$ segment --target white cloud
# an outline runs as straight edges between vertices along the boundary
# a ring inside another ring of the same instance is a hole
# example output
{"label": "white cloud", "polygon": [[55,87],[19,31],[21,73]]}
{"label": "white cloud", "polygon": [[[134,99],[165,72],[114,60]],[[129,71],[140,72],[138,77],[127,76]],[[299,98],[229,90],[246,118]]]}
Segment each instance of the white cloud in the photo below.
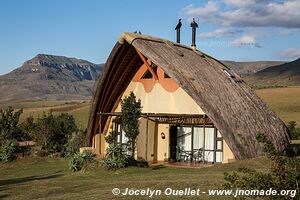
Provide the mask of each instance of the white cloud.
{"label": "white cloud", "polygon": [[257,41],[255,36],[251,35],[245,35],[233,41],[232,44],[239,47],[244,46],[250,46],[260,48],[262,47]]}
{"label": "white cloud", "polygon": [[288,59],[295,59],[300,57],[300,48],[291,48],[284,50],[280,52],[279,51],[279,55],[283,58]]}
{"label": "white cloud", "polygon": [[296,28],[300,28],[300,0],[286,0],[281,3],[268,0],[222,0],[224,9],[220,9],[222,4],[218,0],[218,2],[210,0],[206,5],[201,7],[197,7],[192,4],[187,6],[183,9],[183,13],[190,18],[193,17],[199,17],[201,23],[214,23],[218,25],[226,26],[243,27],[273,27]]}
{"label": "white cloud", "polygon": [[204,38],[213,38],[228,37],[232,37],[237,34],[242,32],[242,30],[234,29],[222,28],[209,32],[204,32],[200,33],[200,36]]}
{"label": "white cloud", "polygon": [[[216,2],[210,1],[203,7],[196,7],[192,4],[189,5],[183,8],[183,13],[190,18],[195,17],[200,17],[204,19],[206,19],[202,17],[207,16],[205,17],[209,18],[211,14],[216,13],[219,11],[219,6]],[[205,22],[201,20],[201,24],[203,22]],[[213,18],[213,15],[212,16]]]}
{"label": "white cloud", "polygon": [[224,3],[230,6],[241,7],[243,7],[254,4],[255,2],[255,0],[224,0]]}

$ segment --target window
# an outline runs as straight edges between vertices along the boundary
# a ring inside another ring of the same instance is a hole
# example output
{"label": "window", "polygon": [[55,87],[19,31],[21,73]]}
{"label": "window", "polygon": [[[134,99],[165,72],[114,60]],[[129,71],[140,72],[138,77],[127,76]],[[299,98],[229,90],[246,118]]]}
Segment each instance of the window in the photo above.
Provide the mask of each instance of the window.
{"label": "window", "polygon": [[176,159],[180,161],[199,161],[210,162],[214,163],[223,161],[223,139],[221,134],[216,128],[212,126],[206,127],[185,127],[177,126],[176,143],[177,152],[176,153]]}
{"label": "window", "polygon": [[130,155],[130,152],[128,146],[128,139],[125,135],[125,133],[122,129],[121,123],[115,123],[115,130],[116,130],[118,134],[117,135],[117,143],[122,145],[123,152],[128,155]]}
{"label": "window", "polygon": [[[142,79],[152,79],[153,77],[153,76],[149,69],[147,69],[147,70],[142,77]],[[151,64],[151,66],[150,66],[156,75],[157,77],[157,66],[155,64]]]}
{"label": "window", "polygon": [[235,76],[231,70],[229,69],[223,69],[223,70],[229,77],[234,78],[235,78]]}
{"label": "window", "polygon": [[170,78],[170,76],[168,74],[164,73],[164,78]]}

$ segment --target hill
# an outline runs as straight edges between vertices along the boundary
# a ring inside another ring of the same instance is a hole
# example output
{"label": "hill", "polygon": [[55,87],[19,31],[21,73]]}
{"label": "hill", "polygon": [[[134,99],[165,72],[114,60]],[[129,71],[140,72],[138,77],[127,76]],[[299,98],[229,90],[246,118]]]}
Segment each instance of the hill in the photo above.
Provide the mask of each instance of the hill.
{"label": "hill", "polygon": [[51,55],[39,54],[30,60],[25,62],[22,66],[5,75],[0,76],[0,101],[24,100],[29,99],[90,99],[92,93],[95,80],[97,80],[99,73],[103,70],[103,65],[94,64],[85,60]]}
{"label": "hill", "polygon": [[296,60],[291,62],[267,68],[260,71],[250,76],[245,78],[245,81],[254,86],[259,87],[271,87],[278,86],[276,87],[295,86],[299,86],[300,84],[300,58]]}
{"label": "hill", "polygon": [[261,70],[265,69],[272,66],[283,64],[285,62],[279,61],[260,61],[238,62],[225,60],[220,62],[224,63],[227,66],[231,68],[240,75],[242,76],[240,77],[244,77],[252,75],[257,72]]}

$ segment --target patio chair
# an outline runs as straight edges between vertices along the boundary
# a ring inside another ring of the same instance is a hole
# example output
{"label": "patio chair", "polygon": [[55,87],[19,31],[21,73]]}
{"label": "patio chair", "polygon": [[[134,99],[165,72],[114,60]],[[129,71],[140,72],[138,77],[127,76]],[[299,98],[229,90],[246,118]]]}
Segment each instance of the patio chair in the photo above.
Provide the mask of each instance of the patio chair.
{"label": "patio chair", "polygon": [[203,161],[203,154],[204,156],[203,148],[201,148],[193,152],[193,161],[194,161],[199,163]]}
{"label": "patio chair", "polygon": [[180,161],[185,161],[183,162],[188,161],[189,161],[190,156],[187,152],[183,150],[178,146],[176,146],[177,152],[177,161],[182,162]]}

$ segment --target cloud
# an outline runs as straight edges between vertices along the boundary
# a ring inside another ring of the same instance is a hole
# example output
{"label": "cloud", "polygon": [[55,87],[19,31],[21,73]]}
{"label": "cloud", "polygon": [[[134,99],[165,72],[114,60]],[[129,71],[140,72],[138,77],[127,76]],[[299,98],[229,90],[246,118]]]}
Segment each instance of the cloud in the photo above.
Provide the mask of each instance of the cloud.
{"label": "cloud", "polygon": [[251,35],[245,35],[233,41],[232,44],[238,47],[244,46],[248,46],[260,48],[262,47],[257,41],[255,36]]}
{"label": "cloud", "polygon": [[300,32],[300,29],[283,29],[279,31],[278,34],[281,35],[285,36],[292,35],[296,33]]}
{"label": "cloud", "polygon": [[232,37],[237,34],[243,32],[242,30],[234,29],[222,28],[209,32],[204,32],[200,33],[200,36],[204,38],[213,38],[228,37]]}
{"label": "cloud", "polygon": [[279,55],[283,58],[288,59],[295,59],[300,57],[300,48],[291,48],[284,50],[280,52],[279,51]]}
{"label": "cloud", "polygon": [[218,25],[224,26],[239,27],[272,27],[295,28],[300,28],[300,0],[286,0],[283,2],[276,2],[269,0],[224,0],[220,2],[210,0],[207,4],[203,6],[197,7],[192,4],[185,7],[183,10],[184,15],[190,18],[194,17],[198,17],[201,23],[214,23]]}
{"label": "cloud", "polygon": [[255,2],[255,0],[224,0],[224,3],[230,6],[239,7],[243,7],[254,4]]}

